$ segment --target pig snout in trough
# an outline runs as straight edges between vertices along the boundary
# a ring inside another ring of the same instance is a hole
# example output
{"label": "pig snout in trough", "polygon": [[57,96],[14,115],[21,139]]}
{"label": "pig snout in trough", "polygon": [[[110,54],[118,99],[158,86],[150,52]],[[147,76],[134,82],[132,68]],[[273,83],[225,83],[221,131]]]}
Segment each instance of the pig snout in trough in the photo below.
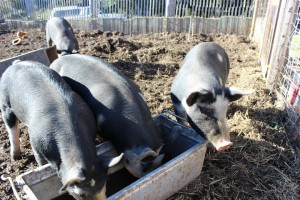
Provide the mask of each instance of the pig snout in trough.
{"label": "pig snout in trough", "polygon": [[162,140],[154,123],[149,109],[138,86],[130,80],[112,65],[96,57],[85,55],[74,54],[61,57],[54,61],[49,67],[55,70],[66,80],[73,90],[77,92],[88,104],[95,116],[99,133],[102,137],[111,141],[113,145],[119,153],[124,153],[124,165],[129,172],[136,177],[140,177],[148,173],[160,165],[164,155],[160,149],[163,144]]}
{"label": "pig snout in trough", "polygon": [[244,91],[240,89],[225,86],[229,72],[229,59],[227,54],[221,46],[213,42],[204,42],[193,47],[187,54],[180,69],[173,82],[171,88],[171,97],[175,113],[186,121],[179,118],[177,120],[182,123],[188,123],[196,132],[206,137],[216,149],[216,150],[221,152],[233,145],[230,138],[226,115],[229,102],[237,100],[246,94],[251,94],[253,90]]}
{"label": "pig snout in trough", "polygon": [[78,51],[79,47],[78,42],[75,36],[72,28],[68,21],[62,18],[58,17],[52,17],[47,21],[46,26],[46,36],[47,46],[50,47],[54,43],[56,46],[57,53],[59,57],[64,55],[71,54],[76,54],[80,52]]}

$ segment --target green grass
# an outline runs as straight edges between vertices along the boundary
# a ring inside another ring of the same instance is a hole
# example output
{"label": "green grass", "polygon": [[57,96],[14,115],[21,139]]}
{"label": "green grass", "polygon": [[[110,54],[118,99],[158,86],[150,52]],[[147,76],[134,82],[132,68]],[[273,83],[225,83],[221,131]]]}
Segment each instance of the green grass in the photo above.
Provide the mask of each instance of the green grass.
{"label": "green grass", "polygon": [[292,39],[290,43],[289,54],[290,57],[300,57],[300,35],[293,35]]}

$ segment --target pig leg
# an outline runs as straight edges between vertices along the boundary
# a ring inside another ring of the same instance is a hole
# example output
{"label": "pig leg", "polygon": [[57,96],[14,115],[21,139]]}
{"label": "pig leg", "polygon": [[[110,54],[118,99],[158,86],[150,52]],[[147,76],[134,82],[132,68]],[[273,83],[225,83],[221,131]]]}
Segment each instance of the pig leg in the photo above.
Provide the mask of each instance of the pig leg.
{"label": "pig leg", "polygon": [[6,107],[7,108],[2,109],[2,117],[4,121],[6,128],[8,132],[11,148],[10,155],[11,153],[11,159],[14,160],[19,159],[20,157],[20,148],[19,131],[19,127],[18,129],[19,122],[17,118],[13,112],[12,113],[11,109]]}
{"label": "pig leg", "polygon": [[[34,154],[35,159],[39,166],[41,166],[47,164],[47,160],[41,155],[40,155],[34,147],[36,145],[32,145],[32,149]],[[32,142],[31,140],[31,144],[34,144]]]}
{"label": "pig leg", "polygon": [[176,116],[179,116],[177,117],[176,118],[178,122],[186,126],[189,126],[189,123],[186,121],[188,117],[184,107],[183,107],[181,102],[175,95],[171,94],[171,98],[173,105],[175,113]]}
{"label": "pig leg", "polygon": [[53,46],[52,45],[52,41],[49,35],[50,34],[46,34],[47,47]]}
{"label": "pig leg", "polygon": [[174,109],[177,121],[182,124],[186,126],[190,126],[187,120],[188,118],[187,114],[185,110],[181,104],[180,105],[176,105],[176,109]]}

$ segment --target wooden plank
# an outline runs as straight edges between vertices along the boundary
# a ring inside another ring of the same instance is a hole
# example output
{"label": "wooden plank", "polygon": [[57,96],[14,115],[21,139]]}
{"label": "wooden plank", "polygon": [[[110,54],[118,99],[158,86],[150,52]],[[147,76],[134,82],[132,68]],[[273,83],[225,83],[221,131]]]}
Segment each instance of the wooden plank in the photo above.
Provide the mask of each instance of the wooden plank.
{"label": "wooden plank", "polygon": [[152,31],[153,33],[157,33],[157,18],[151,18],[152,22]]}
{"label": "wooden plank", "polygon": [[227,16],[225,17],[221,17],[220,20],[220,24],[219,22],[220,28],[219,29],[221,33],[226,34],[227,34],[227,25],[228,17]]}
{"label": "wooden plank", "polygon": [[183,19],[183,25],[182,29],[183,27],[182,31],[179,32],[181,32],[188,33],[189,31],[189,30],[191,19],[190,17],[186,17],[184,18]]}
{"label": "wooden plank", "polygon": [[243,19],[239,17],[239,18],[236,19],[236,23],[237,29],[234,31],[238,34],[242,34],[243,30],[243,26],[244,20]]}
{"label": "wooden plank", "polygon": [[142,34],[147,34],[148,33],[148,29],[149,19],[148,18],[144,18],[143,16],[142,21],[142,25],[141,23],[142,28],[141,26]]}
{"label": "wooden plank", "polygon": [[265,68],[268,64],[269,63],[268,59],[271,47],[270,46],[271,33],[273,32],[272,30],[274,26],[275,20],[273,20],[274,16],[276,15],[276,11],[278,7],[278,4],[274,4],[277,2],[269,2],[267,13],[265,18],[266,22],[265,24],[264,35],[261,48],[260,51],[260,58],[261,64],[263,71],[263,76],[265,77],[267,73],[267,68]]}
{"label": "wooden plank", "polygon": [[244,29],[246,29],[246,33],[244,33],[248,36],[250,34],[251,30],[252,21],[251,17],[247,17],[246,20],[246,25],[245,23],[246,28]]}
{"label": "wooden plank", "polygon": [[193,23],[193,34],[198,34],[199,32],[199,28],[200,22],[198,17],[195,17]]}
{"label": "wooden plank", "polygon": [[218,31],[218,26],[219,18],[212,18],[211,21],[211,26],[213,29],[214,30],[210,33],[217,33]]}
{"label": "wooden plank", "polygon": [[167,21],[167,28],[168,32],[174,32],[174,30],[175,24],[174,26],[175,22],[175,18],[168,18]]}
{"label": "wooden plank", "polygon": [[210,34],[212,29],[211,24],[211,18],[207,18],[206,21],[206,25],[205,23],[206,27],[206,34]]}
{"label": "wooden plank", "polygon": [[198,33],[204,33],[203,28],[204,30],[204,18],[198,18],[199,22]]}
{"label": "wooden plank", "polygon": [[159,26],[158,31],[159,33],[163,33],[164,31],[164,26],[163,28],[164,24],[164,18],[160,17],[159,19],[158,17],[158,28]]}
{"label": "wooden plank", "polygon": [[182,22],[182,18],[176,18],[176,26],[174,28],[175,32],[181,32],[183,28],[181,27],[183,27]]}
{"label": "wooden plank", "polygon": [[162,25],[162,19],[163,18],[159,17],[157,19],[157,31],[158,33],[162,33],[163,32]]}
{"label": "wooden plank", "polygon": [[235,17],[228,17],[228,24],[227,29],[228,27],[228,33],[233,34],[234,32],[234,27],[235,19],[234,21]]}
{"label": "wooden plank", "polygon": [[131,25],[132,23],[131,28],[131,34],[136,35],[137,33],[137,24],[138,20],[139,19],[135,18],[131,20]]}
{"label": "wooden plank", "polygon": [[202,22],[201,33],[207,34],[207,18],[202,18]]}
{"label": "wooden plank", "polygon": [[159,33],[158,20],[158,18],[156,17],[151,19],[155,20],[154,21],[154,31],[155,33]]}

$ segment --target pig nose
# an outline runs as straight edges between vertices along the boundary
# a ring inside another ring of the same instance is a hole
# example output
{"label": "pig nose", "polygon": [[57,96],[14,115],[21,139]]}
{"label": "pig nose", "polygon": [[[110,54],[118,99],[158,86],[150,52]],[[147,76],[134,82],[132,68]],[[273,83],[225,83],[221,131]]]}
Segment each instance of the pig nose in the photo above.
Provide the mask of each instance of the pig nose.
{"label": "pig nose", "polygon": [[231,141],[224,141],[215,149],[219,152],[222,152],[230,148],[233,144]]}

